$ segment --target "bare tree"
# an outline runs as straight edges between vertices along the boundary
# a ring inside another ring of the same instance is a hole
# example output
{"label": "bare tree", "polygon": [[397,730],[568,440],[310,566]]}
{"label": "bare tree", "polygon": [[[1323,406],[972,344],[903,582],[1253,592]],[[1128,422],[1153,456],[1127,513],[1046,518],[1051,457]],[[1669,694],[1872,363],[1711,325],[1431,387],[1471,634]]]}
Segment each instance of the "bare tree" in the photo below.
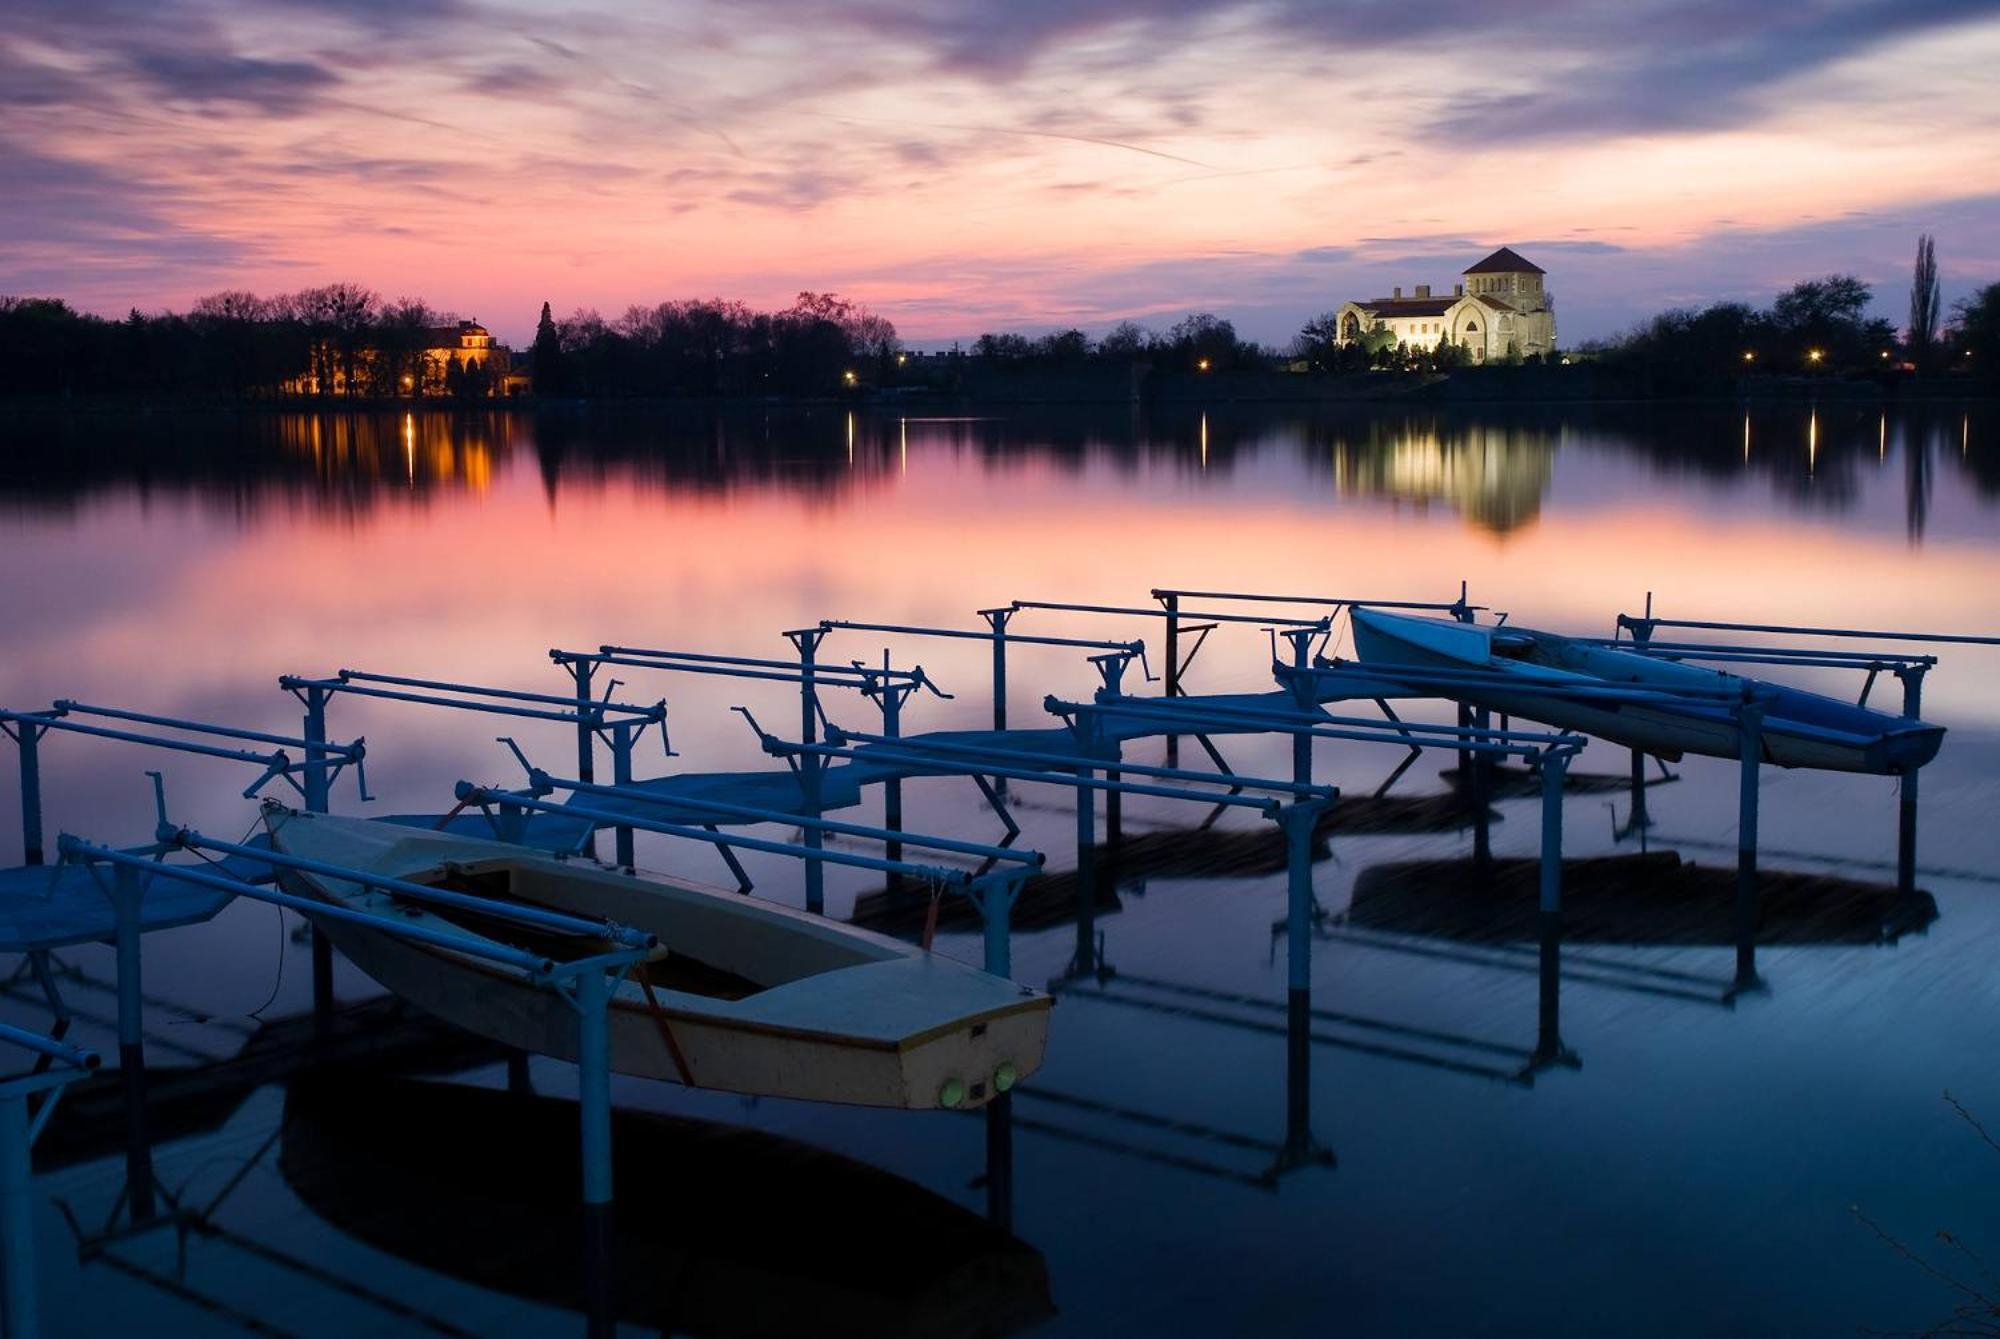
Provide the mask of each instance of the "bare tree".
{"label": "bare tree", "polygon": [[1920,370],[1928,370],[1936,344],[1940,313],[1940,293],[1933,235],[1925,234],[1919,237],[1910,294],[1908,344],[1912,360]]}

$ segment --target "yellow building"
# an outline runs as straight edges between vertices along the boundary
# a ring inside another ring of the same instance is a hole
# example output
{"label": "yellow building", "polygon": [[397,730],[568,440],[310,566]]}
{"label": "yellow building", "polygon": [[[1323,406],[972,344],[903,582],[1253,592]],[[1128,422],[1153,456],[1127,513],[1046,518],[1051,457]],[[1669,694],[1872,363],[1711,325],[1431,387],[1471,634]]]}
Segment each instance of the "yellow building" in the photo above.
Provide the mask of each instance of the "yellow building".
{"label": "yellow building", "polygon": [[414,329],[376,329],[366,342],[346,352],[332,339],[315,343],[306,371],[284,383],[286,392],[302,395],[351,395],[428,396],[460,393],[481,396],[519,393],[526,387],[522,376],[513,369],[510,351],[474,320],[461,320],[452,325]]}
{"label": "yellow building", "polygon": [[1549,354],[1557,347],[1552,296],[1545,286],[1545,271],[1505,246],[1465,270],[1450,295],[1434,295],[1429,285],[1417,285],[1409,297],[1397,286],[1390,297],[1346,302],[1337,312],[1340,344],[1352,344],[1378,332],[1414,349],[1431,349],[1448,340],[1467,350],[1474,362]]}

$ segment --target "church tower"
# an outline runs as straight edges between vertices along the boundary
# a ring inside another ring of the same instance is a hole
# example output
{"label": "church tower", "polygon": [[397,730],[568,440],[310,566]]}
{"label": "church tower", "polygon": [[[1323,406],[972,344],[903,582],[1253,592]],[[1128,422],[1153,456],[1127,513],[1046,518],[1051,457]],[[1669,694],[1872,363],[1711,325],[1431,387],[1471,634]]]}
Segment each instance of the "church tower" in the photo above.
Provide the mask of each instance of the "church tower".
{"label": "church tower", "polygon": [[1491,295],[1522,311],[1542,309],[1545,305],[1544,270],[1504,245],[1463,272],[1466,293],[1472,295]]}

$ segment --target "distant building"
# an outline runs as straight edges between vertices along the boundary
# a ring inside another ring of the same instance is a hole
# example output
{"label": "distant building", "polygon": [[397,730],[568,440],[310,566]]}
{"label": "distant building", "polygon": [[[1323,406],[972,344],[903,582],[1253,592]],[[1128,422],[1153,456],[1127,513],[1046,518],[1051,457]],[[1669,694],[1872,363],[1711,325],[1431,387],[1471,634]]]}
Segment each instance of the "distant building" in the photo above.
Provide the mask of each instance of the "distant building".
{"label": "distant building", "polygon": [[1505,246],[1463,271],[1463,279],[1449,296],[1433,296],[1430,285],[1418,285],[1408,298],[1399,286],[1390,297],[1348,302],[1337,310],[1339,341],[1343,344],[1362,342],[1372,333],[1386,333],[1395,343],[1430,349],[1448,340],[1468,350],[1474,362],[1552,353],[1556,347],[1555,316],[1551,297],[1544,284],[1545,271]]}
{"label": "distant building", "polygon": [[304,395],[372,395],[411,396],[469,394],[477,396],[522,394],[529,388],[525,368],[514,368],[510,351],[474,320],[461,320],[451,325],[413,329],[378,329],[350,355],[331,340],[320,340],[312,349],[308,369],[284,384],[287,392]]}

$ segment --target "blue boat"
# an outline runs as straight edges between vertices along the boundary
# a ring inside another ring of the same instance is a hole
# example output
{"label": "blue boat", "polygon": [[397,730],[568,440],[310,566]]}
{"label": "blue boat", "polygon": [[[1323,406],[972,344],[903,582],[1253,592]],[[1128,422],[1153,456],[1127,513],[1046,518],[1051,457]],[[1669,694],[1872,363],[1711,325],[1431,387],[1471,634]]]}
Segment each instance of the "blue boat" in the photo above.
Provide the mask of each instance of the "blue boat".
{"label": "blue boat", "polygon": [[[1845,702],[1825,695],[1583,640],[1516,626],[1484,625],[1356,607],[1351,613],[1355,645],[1361,663],[1389,678],[1397,667],[1425,671],[1411,686],[1467,704],[1591,735],[1673,761],[1688,753],[1736,759],[1741,753],[1738,703],[1752,699],[1762,707],[1762,760],[1782,766],[1887,775],[1906,774],[1932,760],[1942,743],[1943,727]],[[1658,696],[1623,701],[1586,691],[1593,688],[1641,689]],[[1341,696],[1374,696],[1344,689]]]}

